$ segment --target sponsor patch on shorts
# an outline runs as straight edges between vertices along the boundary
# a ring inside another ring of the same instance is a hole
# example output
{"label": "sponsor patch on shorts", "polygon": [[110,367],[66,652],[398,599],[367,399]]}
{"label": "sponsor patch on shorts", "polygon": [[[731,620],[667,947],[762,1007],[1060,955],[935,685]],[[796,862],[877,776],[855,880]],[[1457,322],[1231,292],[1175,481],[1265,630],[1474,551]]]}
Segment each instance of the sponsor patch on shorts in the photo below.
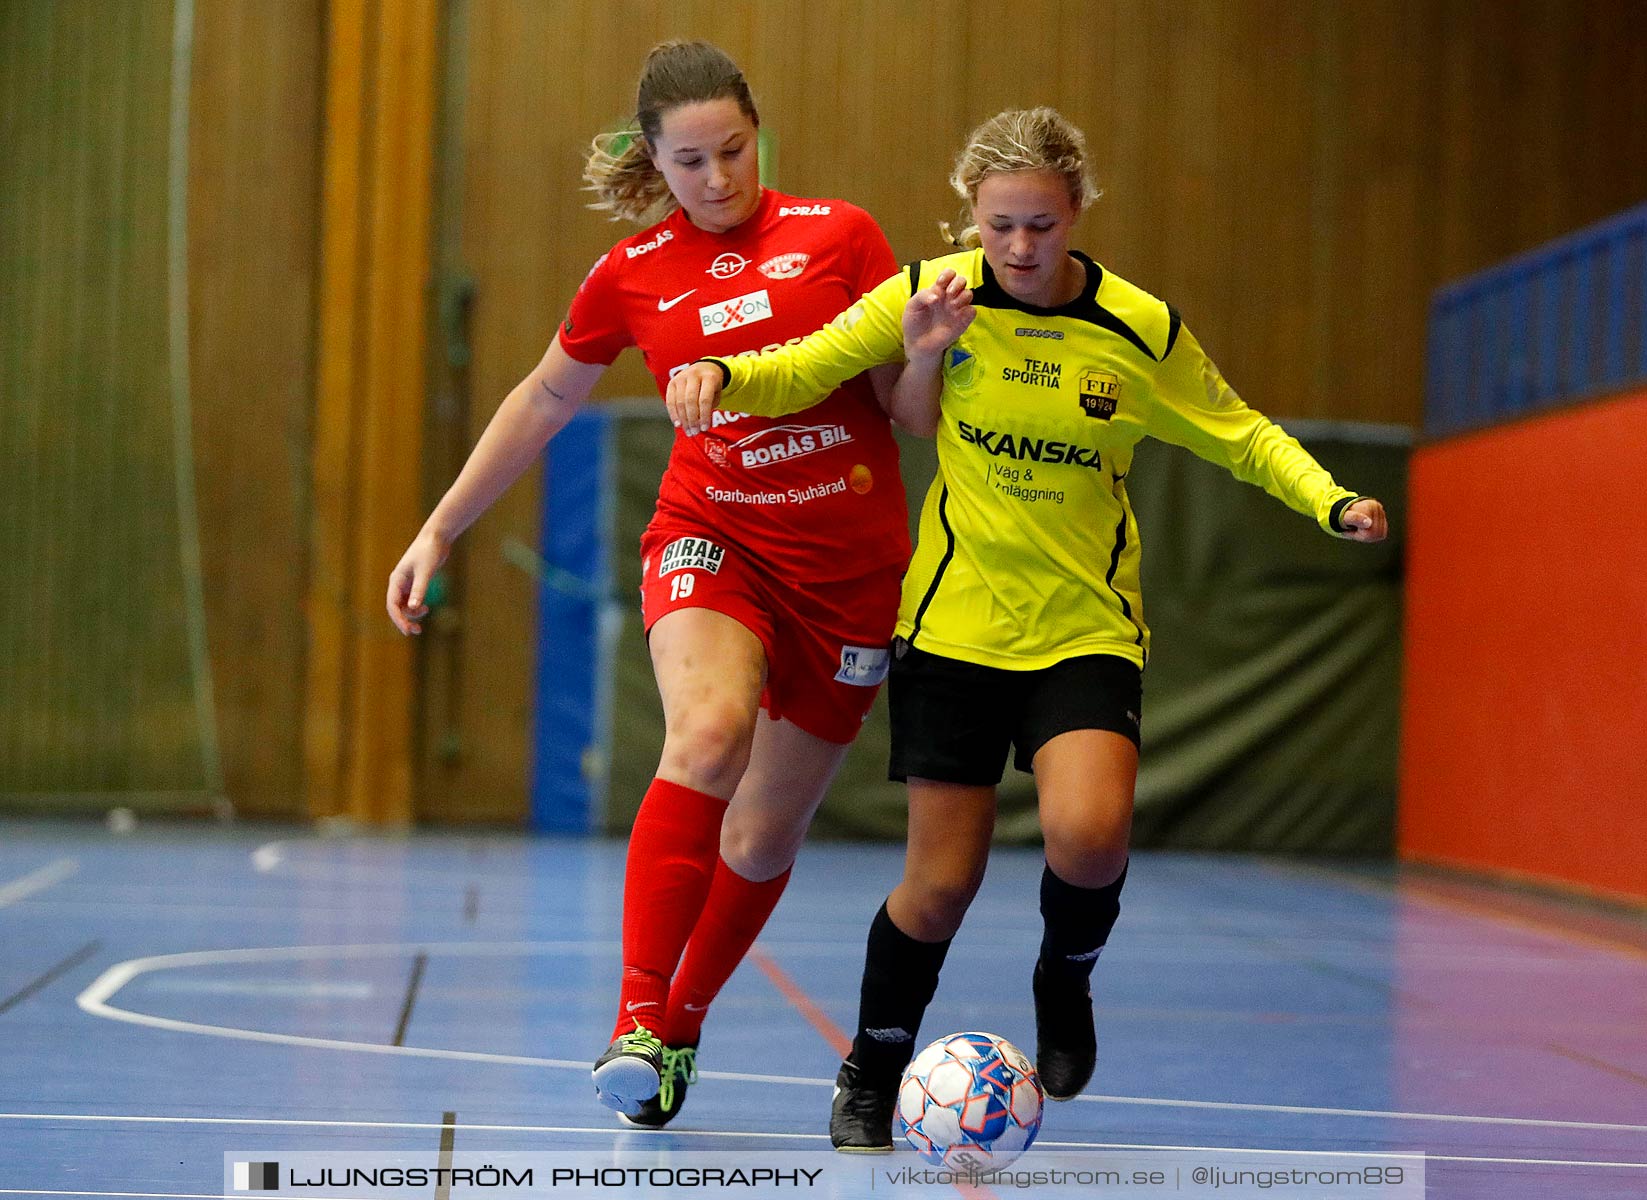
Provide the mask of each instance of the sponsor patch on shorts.
{"label": "sponsor patch on shorts", "polygon": [[843,645],[841,649],[841,667],[834,677],[835,681],[856,686],[877,686],[885,680],[889,669],[890,651],[887,647],[862,647]]}
{"label": "sponsor patch on shorts", "polygon": [[658,577],[663,578],[676,571],[694,569],[707,571],[711,574],[717,574],[725,555],[723,548],[705,539],[693,537],[682,537],[668,544],[660,555]]}

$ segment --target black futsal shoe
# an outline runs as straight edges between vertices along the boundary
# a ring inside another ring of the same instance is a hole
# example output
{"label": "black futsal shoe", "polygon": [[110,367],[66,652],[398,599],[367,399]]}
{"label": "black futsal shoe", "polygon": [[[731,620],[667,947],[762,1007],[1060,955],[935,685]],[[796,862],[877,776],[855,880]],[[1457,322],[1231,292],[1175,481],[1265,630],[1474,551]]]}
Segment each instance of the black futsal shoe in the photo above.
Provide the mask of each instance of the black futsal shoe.
{"label": "black futsal shoe", "polygon": [[851,1153],[889,1153],[893,1149],[892,1132],[893,1115],[897,1100],[898,1076],[879,1083],[869,1080],[859,1066],[849,1059],[842,1064],[835,1083],[830,1121],[831,1144],[839,1151]]}
{"label": "black futsal shoe", "polygon": [[1083,978],[1061,981],[1046,975],[1038,960],[1032,978],[1037,1036],[1036,1067],[1045,1094],[1051,1099],[1063,1101],[1076,1097],[1091,1079],[1095,1068],[1096,1042],[1089,981]]}
{"label": "black futsal shoe", "polygon": [[598,1101],[606,1107],[631,1117],[639,1113],[643,1104],[657,1095],[661,1086],[665,1047],[660,1040],[643,1027],[637,1026],[634,1030],[615,1039],[604,1054],[594,1063],[592,1074]]}
{"label": "black futsal shoe", "polygon": [[663,1051],[660,1083],[656,1096],[641,1103],[638,1111],[632,1114],[619,1112],[620,1120],[627,1125],[644,1128],[661,1128],[667,1125],[681,1109],[689,1085],[697,1083],[698,1079],[695,1057],[698,1048],[694,1046],[665,1047]]}

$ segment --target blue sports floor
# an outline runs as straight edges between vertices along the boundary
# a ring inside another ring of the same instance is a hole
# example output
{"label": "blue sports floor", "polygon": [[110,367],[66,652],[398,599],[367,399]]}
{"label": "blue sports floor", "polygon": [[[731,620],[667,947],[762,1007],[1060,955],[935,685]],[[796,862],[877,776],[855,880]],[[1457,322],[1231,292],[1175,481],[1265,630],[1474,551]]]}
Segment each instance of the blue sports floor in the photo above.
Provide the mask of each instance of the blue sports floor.
{"label": "blue sports floor", "polygon": [[[854,1014],[864,931],[901,865],[897,846],[808,845],[777,915],[710,1015],[701,1056],[703,1079],[666,1133],[624,1131],[594,1102],[587,1067],[609,1036],[617,973],[623,844],[489,836],[334,839],[148,823],[126,837],[92,824],[0,823],[0,1195],[188,1197],[222,1195],[223,1153],[428,1148],[444,1138],[461,1150],[505,1151],[625,1147],[825,1150],[829,1085]],[[1091,1094],[1049,1108],[1035,1153],[1103,1148],[1212,1149],[1305,1163],[1325,1152],[1425,1154],[1429,1197],[1647,1197],[1647,921],[1436,877],[1267,858],[1136,854],[1119,926],[1094,978],[1101,1056]],[[1039,936],[1036,853],[1001,851],[952,953],[921,1040],[964,1028],[994,1031],[1034,1052],[1028,979]]]}

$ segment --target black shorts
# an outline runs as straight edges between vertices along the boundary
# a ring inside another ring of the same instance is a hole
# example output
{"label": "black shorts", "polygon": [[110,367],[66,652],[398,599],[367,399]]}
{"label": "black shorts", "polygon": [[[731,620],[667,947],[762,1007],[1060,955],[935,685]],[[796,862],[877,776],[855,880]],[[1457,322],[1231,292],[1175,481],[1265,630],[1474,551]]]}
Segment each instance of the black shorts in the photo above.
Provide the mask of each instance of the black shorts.
{"label": "black shorts", "polygon": [[1016,746],[1015,766],[1029,772],[1036,752],[1053,737],[1074,730],[1094,729],[1116,732],[1139,745],[1141,709],[1141,669],[1128,660],[1111,654],[1075,657],[1042,669],[1018,671],[990,667],[924,652],[896,638],[889,678],[891,749],[889,778],[900,782],[912,776],[940,782],[990,786],[1001,782],[1008,746]]}

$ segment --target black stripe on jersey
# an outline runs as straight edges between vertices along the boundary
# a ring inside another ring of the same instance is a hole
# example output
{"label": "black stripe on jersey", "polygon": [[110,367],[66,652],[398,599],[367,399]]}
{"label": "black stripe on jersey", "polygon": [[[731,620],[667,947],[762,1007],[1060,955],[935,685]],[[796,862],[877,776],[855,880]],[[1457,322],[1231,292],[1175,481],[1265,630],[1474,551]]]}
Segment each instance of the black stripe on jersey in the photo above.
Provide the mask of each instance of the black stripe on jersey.
{"label": "black stripe on jersey", "polygon": [[1138,631],[1135,641],[1142,648],[1144,640],[1142,627],[1133,616],[1130,604],[1125,596],[1115,587],[1114,580],[1117,573],[1122,554],[1127,544],[1127,513],[1124,505],[1115,536],[1111,560],[1105,581],[1120,602],[1122,614]]}
{"label": "black stripe on jersey", "polygon": [[[1032,305],[1015,298],[1001,286],[986,258],[982,260],[982,282],[974,289],[973,304],[977,307],[1015,310],[1038,316],[1057,316],[1086,321],[1115,333],[1129,341],[1152,361],[1160,361],[1141,336],[1117,315],[1098,304],[1096,298],[1103,279],[1103,268],[1082,253],[1071,250],[1070,254],[1083,264],[1087,272],[1087,283],[1079,297],[1065,305],[1049,308]],[[1176,337],[1176,325],[1171,334]]]}
{"label": "black stripe on jersey", "polygon": [[924,614],[933,600],[942,578],[953,557],[955,548],[955,537],[947,517],[947,483],[941,490],[938,514],[946,536],[946,550],[938,565],[931,583],[917,610],[912,625],[910,642],[913,646],[916,637],[919,633]]}
{"label": "black stripe on jersey", "polygon": [[1170,355],[1181,328],[1181,315],[1172,305],[1168,304],[1169,320],[1169,330],[1165,348],[1160,358],[1164,359]]}
{"label": "black stripe on jersey", "polygon": [[1086,317],[1092,323],[1116,333],[1123,337],[1134,345],[1153,361],[1160,361],[1140,336],[1118,316],[1093,302],[1090,306],[1093,315]]}
{"label": "black stripe on jersey", "polygon": [[914,260],[907,264],[907,270],[909,275],[910,287],[912,297],[919,287],[920,268],[922,264],[920,260]]}

